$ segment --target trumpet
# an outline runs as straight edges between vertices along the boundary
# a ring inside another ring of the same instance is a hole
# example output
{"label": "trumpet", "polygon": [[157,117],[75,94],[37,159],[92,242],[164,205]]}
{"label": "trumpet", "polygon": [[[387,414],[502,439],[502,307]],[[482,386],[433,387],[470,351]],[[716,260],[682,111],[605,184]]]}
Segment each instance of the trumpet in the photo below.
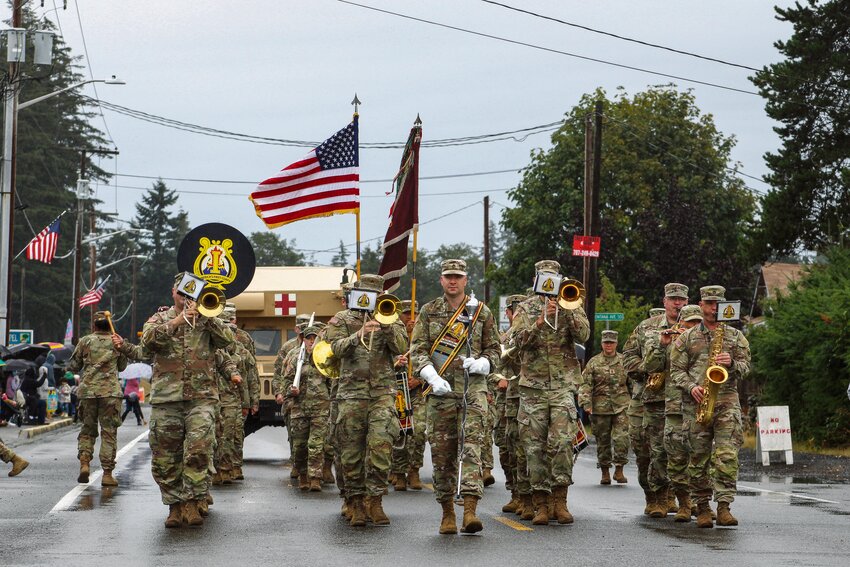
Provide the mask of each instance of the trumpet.
{"label": "trumpet", "polygon": [[216,317],[224,311],[226,298],[223,292],[217,288],[209,287],[205,287],[198,299],[197,306],[198,312],[203,316],[210,318]]}
{"label": "trumpet", "polygon": [[[567,310],[575,310],[583,304],[586,293],[584,286],[580,281],[573,279],[563,279],[559,287],[557,297],[557,302],[560,307]],[[544,309],[544,321],[554,330],[558,330],[558,316],[559,312],[557,309],[554,318],[554,323],[550,323]]]}
{"label": "trumpet", "polygon": [[[399,319],[401,311],[401,302],[397,296],[387,293],[378,296],[376,300],[374,314],[373,318],[383,325],[389,325],[394,323]],[[368,345],[365,339],[363,332],[360,339],[362,345],[370,351],[372,350],[374,331],[372,331],[369,336]],[[368,319],[368,313],[364,313],[364,326]]]}

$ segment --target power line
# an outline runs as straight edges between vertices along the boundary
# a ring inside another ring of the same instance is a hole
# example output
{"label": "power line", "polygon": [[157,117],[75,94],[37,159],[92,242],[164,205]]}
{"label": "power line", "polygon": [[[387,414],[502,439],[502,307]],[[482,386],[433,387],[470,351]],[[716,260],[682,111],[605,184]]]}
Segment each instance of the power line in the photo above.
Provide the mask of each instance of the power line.
{"label": "power line", "polygon": [[745,65],[670,47],[620,35],[610,32],[593,28],[583,25],[512,6],[491,0],[480,0],[483,2],[517,12],[580,29],[626,41],[687,56],[718,63],[725,65],[752,71],[760,71],[760,69]]}
{"label": "power line", "polygon": [[486,33],[441,23],[383,9],[346,0],[337,0],[338,2],[427,24],[516,45],[520,45],[538,50],[608,65],[663,77],[750,95],[760,96],[759,93],[725,85],[670,74],[596,58],[577,54],[565,51],[511,39]]}
{"label": "power line", "polygon": [[[92,71],[91,61],[87,47],[83,26],[79,9],[79,0],[75,0],[74,4],[79,26],[86,62],[90,77],[90,79],[94,80],[93,69]],[[109,128],[101,107],[99,97],[95,83],[90,83],[95,94],[95,99],[97,102],[98,110],[100,114],[108,137],[114,148],[116,145]],[[58,11],[57,13],[57,21],[58,19]]]}

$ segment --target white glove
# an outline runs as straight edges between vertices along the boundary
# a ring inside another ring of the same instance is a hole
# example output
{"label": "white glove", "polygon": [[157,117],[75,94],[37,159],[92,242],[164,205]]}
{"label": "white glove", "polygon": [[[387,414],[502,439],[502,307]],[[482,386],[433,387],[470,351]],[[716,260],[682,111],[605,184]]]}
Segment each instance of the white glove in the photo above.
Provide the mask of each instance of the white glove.
{"label": "white glove", "polygon": [[466,357],[463,362],[463,368],[468,370],[470,374],[488,375],[490,372],[490,363],[488,359],[484,357],[478,358]]}
{"label": "white glove", "polygon": [[435,368],[431,365],[422,368],[419,375],[431,386],[433,395],[442,396],[447,394],[452,391],[449,383],[438,374]]}

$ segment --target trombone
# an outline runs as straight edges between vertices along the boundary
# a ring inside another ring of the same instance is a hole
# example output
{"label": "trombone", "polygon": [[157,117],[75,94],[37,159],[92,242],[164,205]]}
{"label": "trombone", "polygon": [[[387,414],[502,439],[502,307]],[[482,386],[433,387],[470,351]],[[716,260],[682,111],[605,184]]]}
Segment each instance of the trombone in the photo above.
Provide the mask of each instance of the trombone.
{"label": "trombone", "polygon": [[[377,296],[373,318],[383,325],[391,325],[399,319],[401,311],[401,302],[397,296],[387,293]],[[363,332],[361,332],[360,342],[368,351],[372,350],[374,331],[370,333],[368,345]],[[364,312],[364,327],[369,318],[368,312]]]}
{"label": "trombone", "polygon": [[[558,306],[566,310],[572,310],[576,309],[582,305],[586,294],[586,290],[580,281],[573,279],[563,279],[558,289],[557,300]],[[558,320],[559,310],[556,309],[553,323],[548,320],[544,305],[544,322],[554,330],[558,330]]]}

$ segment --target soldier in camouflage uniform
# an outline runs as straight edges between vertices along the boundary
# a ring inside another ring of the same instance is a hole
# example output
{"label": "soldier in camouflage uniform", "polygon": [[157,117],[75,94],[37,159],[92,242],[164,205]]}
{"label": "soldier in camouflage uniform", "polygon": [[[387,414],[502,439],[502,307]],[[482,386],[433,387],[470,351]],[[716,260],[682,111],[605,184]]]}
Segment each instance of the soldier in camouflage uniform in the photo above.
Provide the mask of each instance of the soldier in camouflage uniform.
{"label": "soldier in camouflage uniform", "polygon": [[[154,372],[152,380],[150,430],[150,443],[152,454],[152,473],[160,489],[163,503],[170,507],[165,527],[179,527],[181,519],[194,526],[204,524],[198,506],[206,501],[215,435],[215,412],[218,393],[215,364],[215,351],[225,347],[235,340],[233,333],[221,319],[200,316],[194,303],[187,305],[186,299],[176,291],[183,274],[177,274],[172,291],[173,307],[150,317],[143,327],[142,346],[152,352]],[[238,371],[231,361],[229,371],[233,378],[239,377]]]}
{"label": "soldier in camouflage uniform", "polygon": [[[393,444],[399,432],[397,416],[394,409],[395,383],[394,358],[407,352],[408,346],[407,333],[401,320],[385,326],[372,318],[364,324],[364,314],[348,308],[339,312],[328,322],[325,339],[331,344],[333,353],[340,361],[340,378],[336,395],[338,410],[336,433],[339,445],[346,492],[352,512],[351,526],[365,526],[367,509],[370,518],[377,525],[389,525],[389,519],[382,509],[382,496],[387,488]],[[380,275],[363,274],[354,289],[382,293],[384,280]],[[362,343],[369,343],[371,334],[372,349],[368,350]]]}
{"label": "soldier in camouflage uniform", "polygon": [[[284,367],[284,361],[291,351],[300,348],[302,337],[301,333],[304,327],[309,323],[310,315],[306,314],[296,315],[294,328],[295,336],[285,342],[281,347],[274,363],[274,371],[273,380],[277,380],[282,383]],[[289,421],[288,406],[284,406],[283,418],[287,431],[287,437],[290,448],[292,444],[291,433],[289,429]],[[298,478],[298,472],[293,466],[290,473],[290,478]]]}
{"label": "soldier in camouflage uniform", "polygon": [[[432,455],[435,495],[443,510],[439,534],[457,534],[453,501],[460,466],[461,481],[460,492],[464,502],[464,513],[461,530],[465,533],[476,533],[484,528],[476,513],[478,500],[483,496],[483,485],[481,456],[487,408],[487,377],[500,356],[497,322],[487,306],[465,295],[467,281],[466,262],[458,259],[442,261],[440,282],[444,295],[424,305],[414,326],[411,355],[415,374],[430,384],[431,393],[427,401],[428,432]],[[459,456],[460,435],[464,437],[463,450]],[[465,385],[465,375],[470,378]]]}
{"label": "soldier in camouflage uniform", "polygon": [[97,311],[94,317],[93,325],[95,332],[80,339],[67,366],[68,371],[81,373],[81,380],[77,395],[82,423],[78,439],[78,456],[80,463],[78,482],[86,484],[89,480],[90,466],[98,433],[98,423],[101,430],[100,462],[103,469],[102,486],[117,486],[119,482],[112,476],[117,450],[117,430],[121,423],[120,417],[123,394],[117,373],[126,368],[128,361],[126,356],[115,349],[108,321],[103,311]]}
{"label": "soldier in camouflage uniform", "polygon": [[[531,496],[531,489],[526,467],[525,453],[519,440],[519,432],[517,418],[519,406],[519,377],[520,371],[518,353],[513,339],[513,335],[509,329],[501,337],[502,354],[498,363],[496,373],[499,379],[496,387],[500,389],[504,386],[505,407],[502,419],[504,423],[504,458],[500,450],[500,460],[506,476],[506,489],[511,491],[511,500],[502,507],[502,511],[519,513],[523,499],[527,500],[528,508],[532,509]],[[512,323],[517,305],[526,299],[525,295],[515,294],[506,297],[506,313],[509,323]]]}
{"label": "soldier in camouflage uniform", "polygon": [[665,374],[664,387],[666,400],[664,445],[668,460],[667,470],[671,486],[679,503],[679,507],[674,518],[676,522],[690,522],[692,504],[689,497],[689,481],[687,472],[690,450],[688,441],[690,426],[695,410],[693,401],[674,385],[670,377],[669,353],[672,342],[683,329],[690,328],[702,322],[702,313],[698,305],[687,305],[680,310],[680,329],[676,332],[662,333],[648,340],[644,363],[648,373],[662,372]]}
{"label": "soldier in camouflage uniform", "polygon": [[233,470],[233,480],[244,480],[244,474],[242,469],[243,461],[244,431],[244,421],[249,415],[256,415],[259,410],[260,384],[259,375],[256,360],[256,348],[252,337],[248,332],[238,327],[235,304],[227,301],[226,310],[230,316],[229,321],[237,342],[243,346],[247,353],[243,357],[242,362],[244,367],[240,369],[246,380],[241,386],[243,427],[240,428],[242,434],[235,437],[236,445],[236,459]]}
{"label": "soldier in camouflage uniform", "polygon": [[671,328],[677,323],[680,309],[687,303],[688,287],[679,283],[667,283],[663,302],[665,309],[664,314],[644,320],[635,328],[624,347],[624,366],[631,379],[640,384],[638,389],[642,390],[641,399],[644,408],[643,425],[643,433],[650,452],[650,461],[648,469],[648,489],[645,488],[647,504],[644,512],[655,518],[664,518],[669,511],[675,512],[677,508],[673,495],[669,490],[669,479],[667,473],[667,456],[664,446],[665,412],[666,395],[663,388],[653,391],[645,387],[649,376],[645,368],[644,357],[647,350],[647,339],[656,338],[660,332]]}
{"label": "soldier in camouflage uniform", "polygon": [[582,383],[579,389],[579,405],[591,416],[592,430],[597,443],[597,465],[602,471],[601,484],[610,486],[611,480],[609,470],[612,462],[615,466],[614,480],[618,483],[628,483],[622,469],[628,461],[629,435],[628,420],[625,412],[629,404],[626,373],[623,367],[623,356],[617,352],[618,332],[604,329],[601,340],[602,352],[592,357],[588,362],[582,374]]}
{"label": "soldier in camouflage uniform", "polygon": [[[549,521],[549,500],[551,495],[554,514],[560,524],[573,523],[573,517],[567,507],[568,486],[572,483],[573,456],[572,443],[577,431],[577,414],[574,398],[580,378],[580,366],[575,354],[575,342],[584,343],[589,336],[589,323],[583,308],[567,310],[559,306],[556,300],[534,295],[519,305],[512,326],[516,331],[516,343],[519,348],[521,364],[520,385],[519,432],[525,449],[536,514],[531,521],[536,525],[547,525]],[[535,270],[543,276],[549,275],[556,276],[560,271],[560,264],[552,259],[535,263]],[[554,330],[546,321],[553,321],[558,309],[558,329]]]}
{"label": "soldier in camouflage uniform", "polygon": [[[691,451],[688,468],[691,495],[696,499],[698,509],[697,526],[705,528],[714,527],[709,503],[714,487],[714,499],[718,503],[717,526],[735,526],[739,521],[730,513],[730,504],[734,501],[738,471],[738,452],[743,442],[742,419],[737,383],[749,374],[751,366],[749,343],[739,330],[717,321],[717,301],[725,301],[725,288],[716,285],[702,287],[700,291],[703,322],[683,333],[674,343],[670,355],[671,381],[699,406],[705,394],[703,385],[714,333],[722,333],[722,347],[714,362],[728,371],[728,380],[719,386],[713,415],[706,425],[695,420],[691,421],[689,440]],[[714,480],[710,474],[711,456],[714,445]]]}
{"label": "soldier in camouflage uniform", "polygon": [[2,439],[0,439],[0,459],[5,463],[12,462],[12,468],[8,474],[11,477],[17,476],[21,472],[29,466],[29,462],[19,456],[11,449],[3,443]]}
{"label": "soldier in camouflage uniform", "polygon": [[323,325],[318,322],[312,326],[305,327],[301,335],[305,346],[305,354],[300,377],[300,385],[297,389],[294,384],[300,350],[292,350],[284,362],[283,382],[274,381],[272,385],[273,393],[278,404],[288,403],[290,407],[290,424],[292,432],[291,456],[293,465],[299,472],[299,489],[317,492],[321,491],[324,460],[324,447],[329,424],[330,404],[330,379],[321,374],[315,366],[311,355],[318,335]]}
{"label": "soldier in camouflage uniform", "polygon": [[[339,496],[343,501],[340,514],[350,521],[351,517],[351,511],[348,506],[348,499],[345,488],[345,482],[342,470],[340,449],[336,432],[336,424],[338,415],[337,392],[340,380],[332,380],[329,393],[330,397],[330,414],[328,432],[325,445],[325,467],[323,471],[323,481],[328,481],[329,458],[328,454],[330,451],[330,459],[333,465],[336,484],[339,491]],[[348,300],[348,294],[354,285],[350,283],[341,283],[341,289],[336,294],[343,310],[347,310]],[[320,333],[320,340],[326,340],[327,326]]]}
{"label": "soldier in camouflage uniform", "polygon": [[[408,379],[408,386],[413,413],[412,417],[414,430],[413,434],[408,436],[403,447],[393,449],[393,465],[392,469],[394,490],[403,491],[409,487],[414,490],[422,490],[422,485],[418,470],[423,466],[426,437],[426,399],[422,396],[423,382],[418,378],[409,374]],[[402,306],[400,317],[410,335],[413,328],[413,319],[411,319],[411,300],[404,300]],[[418,303],[414,311],[418,313]]]}

